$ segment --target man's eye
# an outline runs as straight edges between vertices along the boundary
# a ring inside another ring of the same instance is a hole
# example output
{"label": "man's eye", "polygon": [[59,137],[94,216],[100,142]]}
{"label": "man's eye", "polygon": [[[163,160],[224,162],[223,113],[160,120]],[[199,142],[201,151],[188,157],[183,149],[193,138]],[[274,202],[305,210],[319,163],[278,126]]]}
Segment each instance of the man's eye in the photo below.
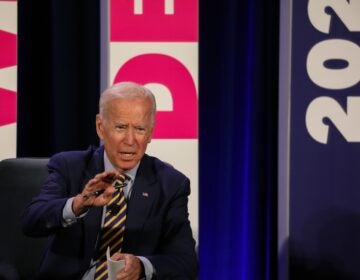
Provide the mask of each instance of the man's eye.
{"label": "man's eye", "polygon": [[143,132],[142,133],[146,131],[147,130],[143,127],[138,127],[135,129],[139,132]]}
{"label": "man's eye", "polygon": [[115,126],[115,129],[118,130],[125,130],[126,128],[126,127],[122,125],[119,125]]}

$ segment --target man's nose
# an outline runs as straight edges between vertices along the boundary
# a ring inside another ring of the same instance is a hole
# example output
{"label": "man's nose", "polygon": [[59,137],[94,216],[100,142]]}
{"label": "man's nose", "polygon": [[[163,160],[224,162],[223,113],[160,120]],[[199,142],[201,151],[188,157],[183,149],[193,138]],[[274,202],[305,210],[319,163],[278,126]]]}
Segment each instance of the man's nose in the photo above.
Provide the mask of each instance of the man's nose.
{"label": "man's nose", "polygon": [[125,136],[125,143],[129,145],[132,145],[134,142],[134,130],[132,128],[128,128],[126,131]]}

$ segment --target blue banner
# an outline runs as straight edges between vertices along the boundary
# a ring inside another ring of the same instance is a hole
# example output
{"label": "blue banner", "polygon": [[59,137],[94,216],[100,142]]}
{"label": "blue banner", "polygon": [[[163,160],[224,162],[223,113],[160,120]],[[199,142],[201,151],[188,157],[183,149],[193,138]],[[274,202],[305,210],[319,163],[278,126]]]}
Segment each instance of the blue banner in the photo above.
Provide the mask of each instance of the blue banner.
{"label": "blue banner", "polygon": [[[280,208],[288,212],[288,279],[360,279],[360,84],[360,0],[297,0],[288,5],[290,14],[289,20],[290,26],[287,42],[281,41],[288,45],[290,81],[285,81],[289,86],[289,92],[280,94],[282,99],[286,93],[288,102],[280,102],[280,106],[288,106],[288,122],[280,122],[280,129],[284,128],[289,133],[285,136],[288,145],[287,160],[287,190],[280,187],[280,191],[288,192],[288,207]],[[280,222],[284,222],[281,216],[280,212]]]}

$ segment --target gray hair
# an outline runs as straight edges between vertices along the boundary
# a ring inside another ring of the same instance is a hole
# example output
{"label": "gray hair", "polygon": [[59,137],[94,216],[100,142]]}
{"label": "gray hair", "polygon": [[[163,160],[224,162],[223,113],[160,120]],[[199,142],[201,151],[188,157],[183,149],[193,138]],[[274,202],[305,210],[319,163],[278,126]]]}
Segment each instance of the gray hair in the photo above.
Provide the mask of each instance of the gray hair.
{"label": "gray hair", "polygon": [[147,98],[151,101],[152,105],[151,114],[152,126],[154,123],[155,119],[156,107],[156,103],[155,98],[153,94],[149,89],[142,85],[132,82],[119,82],[106,89],[101,95],[99,101],[99,113],[102,117],[106,108],[108,103],[113,100],[120,98],[124,99],[141,98]]}

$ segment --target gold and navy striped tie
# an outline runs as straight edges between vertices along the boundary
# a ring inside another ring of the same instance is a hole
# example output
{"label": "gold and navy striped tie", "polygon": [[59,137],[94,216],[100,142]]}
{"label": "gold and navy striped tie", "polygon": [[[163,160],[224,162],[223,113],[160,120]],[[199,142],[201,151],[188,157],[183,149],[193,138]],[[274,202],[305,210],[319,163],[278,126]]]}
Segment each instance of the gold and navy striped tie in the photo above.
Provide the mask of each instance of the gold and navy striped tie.
{"label": "gold and navy striped tie", "polygon": [[122,245],[124,236],[126,215],[127,206],[126,199],[122,188],[126,186],[125,181],[129,178],[125,175],[120,175],[115,184],[116,191],[113,193],[113,197],[109,203],[107,204],[103,227],[102,227],[99,239],[97,251],[97,262],[94,280],[99,280],[108,279],[108,275],[106,255],[106,251],[109,246],[110,250],[110,255],[112,255],[116,252],[121,252]]}

